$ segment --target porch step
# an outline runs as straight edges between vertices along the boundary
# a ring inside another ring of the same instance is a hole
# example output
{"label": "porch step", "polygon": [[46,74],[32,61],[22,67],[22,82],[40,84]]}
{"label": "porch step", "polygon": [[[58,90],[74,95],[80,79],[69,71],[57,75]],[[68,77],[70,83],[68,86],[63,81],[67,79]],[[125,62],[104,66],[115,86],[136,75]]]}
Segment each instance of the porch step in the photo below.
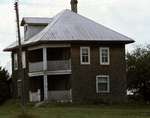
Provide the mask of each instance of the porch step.
{"label": "porch step", "polygon": [[34,107],[36,108],[41,106],[45,104],[45,102],[43,101],[41,102],[36,103]]}
{"label": "porch step", "polygon": [[62,103],[72,103],[72,100],[54,100],[50,102]]}

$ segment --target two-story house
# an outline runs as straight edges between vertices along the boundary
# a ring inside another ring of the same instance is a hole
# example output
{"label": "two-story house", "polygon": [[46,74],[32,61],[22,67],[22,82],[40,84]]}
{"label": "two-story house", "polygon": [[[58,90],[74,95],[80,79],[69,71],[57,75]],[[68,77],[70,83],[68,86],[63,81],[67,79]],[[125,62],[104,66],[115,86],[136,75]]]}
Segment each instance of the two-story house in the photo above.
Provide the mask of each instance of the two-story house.
{"label": "two-story house", "polygon": [[[125,100],[126,90],[126,73],[125,50],[125,44],[129,44],[135,41],[117,32],[112,30],[89,19],[76,13],[77,11],[77,1],[72,0],[71,4],[72,8],[72,11],[68,10],[64,10],[55,16],[51,18],[45,18],[29,17],[23,18],[21,24],[24,28],[24,39],[22,42],[22,60],[24,73],[25,87],[25,99],[29,101],[60,101],[83,102],[103,101],[108,102],[122,102]],[[11,51],[12,55],[12,77],[16,84],[15,90],[16,96],[20,96],[20,88],[19,84],[21,80],[19,80],[18,75],[18,54],[17,43],[15,42],[6,48],[5,51]]]}

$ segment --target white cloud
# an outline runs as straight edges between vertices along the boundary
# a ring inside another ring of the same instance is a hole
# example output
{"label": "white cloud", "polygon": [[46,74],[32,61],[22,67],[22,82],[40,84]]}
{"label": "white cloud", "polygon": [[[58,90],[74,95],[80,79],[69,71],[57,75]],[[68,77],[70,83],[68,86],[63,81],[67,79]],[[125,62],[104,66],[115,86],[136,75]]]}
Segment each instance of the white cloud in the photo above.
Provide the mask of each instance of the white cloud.
{"label": "white cloud", "polygon": [[10,57],[10,53],[4,53],[2,50],[12,42],[15,40],[15,24],[14,15],[13,11],[14,11],[12,6],[10,5],[12,4],[0,4],[0,13],[1,11],[0,15],[1,13],[0,18],[0,63],[3,67],[5,66],[8,61],[9,63]]}

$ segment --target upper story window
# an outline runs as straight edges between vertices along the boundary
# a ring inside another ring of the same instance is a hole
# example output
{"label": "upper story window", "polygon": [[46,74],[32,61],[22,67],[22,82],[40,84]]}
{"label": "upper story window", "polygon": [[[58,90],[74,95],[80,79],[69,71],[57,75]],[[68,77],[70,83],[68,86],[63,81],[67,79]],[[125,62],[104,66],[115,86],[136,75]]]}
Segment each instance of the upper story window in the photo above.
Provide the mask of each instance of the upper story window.
{"label": "upper story window", "polygon": [[80,60],[81,64],[90,64],[90,47],[80,47]]}
{"label": "upper story window", "polygon": [[99,75],[97,76],[96,77],[96,92],[99,93],[106,93],[110,92],[110,87],[109,76],[107,75]]}
{"label": "upper story window", "polygon": [[18,57],[17,53],[14,53],[14,70],[17,70],[18,68]]}
{"label": "upper story window", "polygon": [[[14,70],[18,70],[18,57],[17,53],[14,53]],[[26,68],[26,60],[25,51],[23,51],[22,54],[22,68]]]}
{"label": "upper story window", "polygon": [[22,54],[22,68],[26,68],[26,58],[25,51],[23,51]]}
{"label": "upper story window", "polygon": [[109,49],[108,47],[101,47],[100,50],[100,64],[103,65],[109,65],[110,64],[110,60]]}
{"label": "upper story window", "polygon": [[24,26],[24,30],[26,33],[28,26],[26,23]]}

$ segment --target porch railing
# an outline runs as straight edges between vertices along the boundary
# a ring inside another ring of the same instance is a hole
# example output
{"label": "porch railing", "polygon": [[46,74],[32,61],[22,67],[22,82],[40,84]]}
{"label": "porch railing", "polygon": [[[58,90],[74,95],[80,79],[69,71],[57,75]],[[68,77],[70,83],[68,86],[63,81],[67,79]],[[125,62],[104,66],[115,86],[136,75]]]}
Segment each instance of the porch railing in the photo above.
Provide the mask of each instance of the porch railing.
{"label": "porch railing", "polygon": [[[71,70],[71,61],[69,60],[58,60],[54,61],[47,61],[47,71],[51,71],[66,70]],[[38,72],[43,71],[43,62],[36,62],[32,63],[29,63],[29,72]]]}
{"label": "porch railing", "polygon": [[64,70],[70,70],[71,68],[71,64],[70,60],[60,60],[56,61],[48,61],[47,64],[47,70],[50,71]]}
{"label": "porch railing", "polygon": [[65,101],[63,102],[67,101],[71,101],[72,99],[72,90],[58,90],[54,91],[48,91],[48,100],[53,101]]}
{"label": "porch railing", "polygon": [[43,71],[43,62],[35,62],[33,63],[29,63],[29,72],[38,72]]}

